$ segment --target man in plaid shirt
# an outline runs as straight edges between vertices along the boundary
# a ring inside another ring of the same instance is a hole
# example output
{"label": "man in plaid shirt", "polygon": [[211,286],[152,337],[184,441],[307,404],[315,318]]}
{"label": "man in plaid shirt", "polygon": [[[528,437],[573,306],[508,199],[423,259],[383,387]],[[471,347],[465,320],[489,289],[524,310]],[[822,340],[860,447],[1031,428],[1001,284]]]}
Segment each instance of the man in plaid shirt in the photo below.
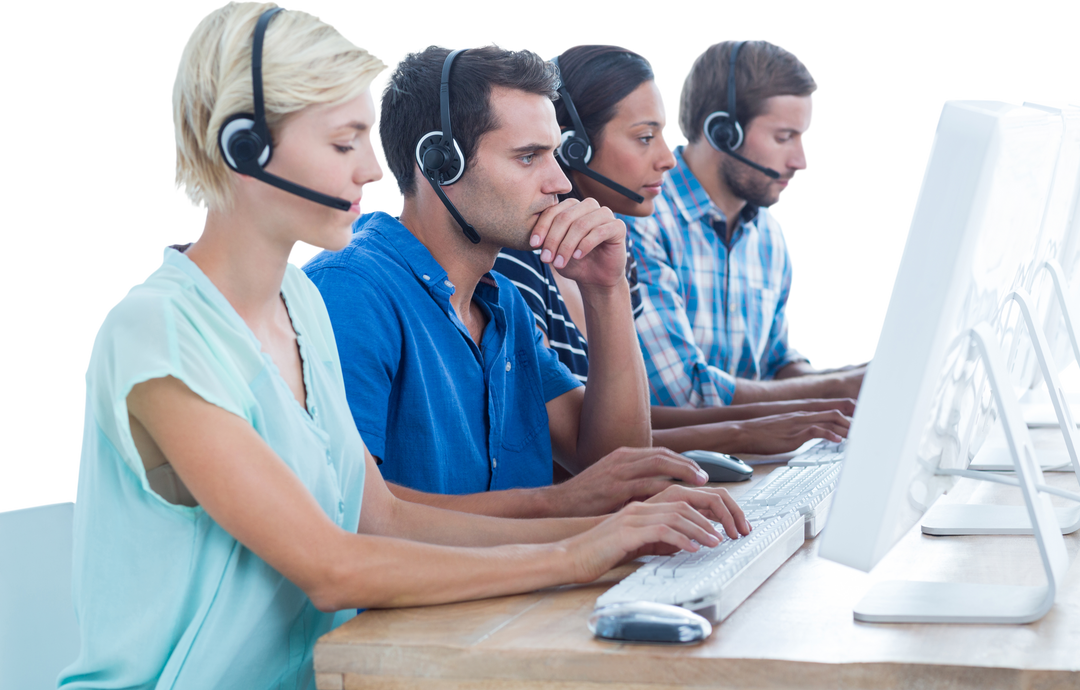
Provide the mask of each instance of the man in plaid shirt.
{"label": "man in plaid shirt", "polygon": [[[785,311],[791,282],[791,263],[780,227],[766,208],[775,203],[795,172],[806,166],[801,139],[811,120],[811,94],[817,87],[806,68],[789,52],[760,40],[746,43],[725,42],[710,47],[696,61],[684,85],[680,103],[680,127],[690,144],[675,150],[677,166],[666,174],[652,217],[644,218],[623,217],[635,244],[644,310],[635,321],[644,355],[653,404],[699,407],[789,399],[857,396],[865,366],[815,372],[803,356],[789,346]],[[726,113],[734,108],[735,121]]]}

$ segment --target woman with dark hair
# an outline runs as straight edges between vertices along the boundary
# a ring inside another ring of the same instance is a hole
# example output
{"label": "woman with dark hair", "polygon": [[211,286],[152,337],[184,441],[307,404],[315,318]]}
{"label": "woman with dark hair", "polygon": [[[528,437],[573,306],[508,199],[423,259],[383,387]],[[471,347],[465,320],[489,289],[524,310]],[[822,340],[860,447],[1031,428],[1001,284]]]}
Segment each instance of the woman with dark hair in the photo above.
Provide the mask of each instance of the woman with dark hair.
{"label": "woman with dark hair", "polygon": [[[571,48],[555,59],[562,77],[561,98],[555,103],[557,118],[563,133],[563,145],[557,155],[574,188],[570,194],[578,199],[590,197],[619,214],[642,217],[653,214],[653,199],[659,194],[664,173],[674,167],[675,159],[663,138],[666,112],[649,63],[639,54],[614,46],[590,45]],[[653,443],[680,452],[698,448],[733,453],[775,454],[792,451],[807,441],[818,438],[836,442],[846,437],[855,402],[845,399],[800,400],[697,409],[652,406]],[[493,269],[509,277],[524,295],[546,340],[566,366],[582,381],[588,380],[588,356],[584,312],[576,284],[555,271],[535,252],[503,249]],[[627,267],[636,315],[640,304],[633,254],[629,243]],[[566,476],[556,467],[555,476]]]}

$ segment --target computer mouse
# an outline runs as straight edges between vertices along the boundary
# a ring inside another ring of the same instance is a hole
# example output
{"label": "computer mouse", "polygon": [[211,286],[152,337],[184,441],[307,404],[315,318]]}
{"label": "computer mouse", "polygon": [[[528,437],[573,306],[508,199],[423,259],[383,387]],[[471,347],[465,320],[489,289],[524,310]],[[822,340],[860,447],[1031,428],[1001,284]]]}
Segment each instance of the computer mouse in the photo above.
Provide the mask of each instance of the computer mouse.
{"label": "computer mouse", "polygon": [[706,618],[678,606],[643,601],[612,604],[596,609],[590,617],[588,623],[589,630],[598,638],[620,641],[680,644],[696,643],[708,638],[712,632],[712,626]]}
{"label": "computer mouse", "polygon": [[707,473],[710,482],[733,482],[749,480],[754,470],[741,460],[728,454],[703,450],[692,450],[681,453],[686,457],[694,461]]}

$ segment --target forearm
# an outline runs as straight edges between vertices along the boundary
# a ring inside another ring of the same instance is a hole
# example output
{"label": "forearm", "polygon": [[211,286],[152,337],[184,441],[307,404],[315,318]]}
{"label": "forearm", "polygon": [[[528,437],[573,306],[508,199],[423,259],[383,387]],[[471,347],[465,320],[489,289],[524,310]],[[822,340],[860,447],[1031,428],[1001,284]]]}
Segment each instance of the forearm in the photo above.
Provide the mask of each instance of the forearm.
{"label": "forearm", "polygon": [[429,605],[514,594],[573,581],[572,567],[561,544],[524,544],[482,548],[462,548],[422,543],[386,537],[343,533],[326,565],[326,573],[317,587],[307,589],[316,607],[327,611],[351,608],[384,608]]}
{"label": "forearm", "polygon": [[391,504],[390,519],[380,531],[381,535],[450,546],[483,547],[517,543],[550,543],[576,535],[598,524],[603,518],[553,518],[517,519],[474,514],[439,508],[395,497]]}
{"label": "forearm", "polygon": [[744,420],[797,411],[806,409],[807,401],[798,400],[794,401],[785,401],[766,402],[699,408],[684,408],[661,406],[652,406],[651,413],[654,446],[665,445],[657,441],[659,430],[698,425]]}
{"label": "forearm", "polygon": [[742,452],[744,432],[738,422],[718,422],[654,430],[653,435],[653,444],[658,447],[665,447],[673,451],[680,453],[690,450],[707,450],[721,452]]}
{"label": "forearm", "polygon": [[579,470],[620,447],[646,447],[652,444],[647,378],[633,322],[628,283],[623,280],[612,288],[595,288],[591,286],[580,286],[589,336],[589,379],[581,409],[575,457]]}
{"label": "forearm", "polygon": [[558,490],[554,486],[529,489],[515,489],[458,495],[448,495],[422,492],[388,482],[391,493],[401,500],[449,511],[501,518],[545,518],[558,517],[564,513],[558,499]]}
{"label": "forearm", "polygon": [[810,398],[824,398],[847,397],[847,393],[840,381],[833,377],[821,375],[806,375],[781,380],[761,381],[745,379],[737,379],[735,391],[732,404],[740,404]]}
{"label": "forearm", "polygon": [[820,373],[812,367],[808,361],[804,360],[792,362],[779,369],[774,375],[774,379],[779,380]]}

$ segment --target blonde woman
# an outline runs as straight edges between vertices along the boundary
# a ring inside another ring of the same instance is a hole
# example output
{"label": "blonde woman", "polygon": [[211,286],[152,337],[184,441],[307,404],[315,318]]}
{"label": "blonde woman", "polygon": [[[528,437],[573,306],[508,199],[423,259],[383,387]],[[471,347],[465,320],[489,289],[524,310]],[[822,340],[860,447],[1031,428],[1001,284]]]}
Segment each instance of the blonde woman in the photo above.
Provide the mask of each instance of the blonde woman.
{"label": "blonde woman", "polygon": [[[705,517],[719,521],[730,536],[749,532],[741,512],[725,492],[672,487],[649,503],[636,503],[607,518],[508,520],[457,513],[401,501],[389,492],[354,426],[346,400],[334,338],[318,291],[287,259],[295,241],[335,250],[347,244],[365,184],[381,178],[369,141],[375,111],[367,86],[383,65],[311,15],[291,11],[267,12],[273,5],[231,4],[210,14],[196,29],[183,55],[174,92],[178,183],[209,210],[202,236],[191,246],[166,249],[163,265],[112,310],[98,334],[87,376],[87,409],[75,527],[75,597],[83,643],[80,658],[60,676],[61,687],[312,688],[312,652],[316,639],[361,607],[411,606],[502,595],[570,582],[587,582],[637,554],[715,545],[720,537]],[[261,61],[261,78],[254,78],[253,61]]]}

